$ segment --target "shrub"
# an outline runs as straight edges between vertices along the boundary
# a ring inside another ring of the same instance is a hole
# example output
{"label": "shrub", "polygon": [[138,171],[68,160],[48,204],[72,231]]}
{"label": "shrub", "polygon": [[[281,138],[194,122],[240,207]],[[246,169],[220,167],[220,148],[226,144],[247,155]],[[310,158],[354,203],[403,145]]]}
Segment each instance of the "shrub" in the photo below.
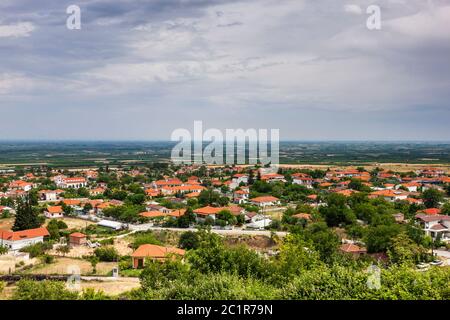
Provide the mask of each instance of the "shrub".
{"label": "shrub", "polygon": [[37,257],[43,255],[46,251],[51,249],[53,247],[52,243],[48,242],[44,242],[42,243],[37,243],[20,249],[21,252],[24,252],[29,253],[31,259],[32,258]]}
{"label": "shrub", "polygon": [[26,280],[24,279],[17,282],[17,287],[13,294],[13,300],[76,300],[78,296],[78,293],[70,291],[65,288],[65,282],[53,281],[46,280],[37,282],[39,281]]}
{"label": "shrub", "polygon": [[112,245],[114,244],[114,240],[113,238],[110,238],[102,240],[99,242],[101,245]]}
{"label": "shrub", "polygon": [[144,232],[146,233],[141,233],[136,235],[134,240],[132,244],[133,249],[137,249],[140,245],[146,244],[150,244],[161,245],[161,241],[158,240],[153,233],[149,232]]}
{"label": "shrub", "polygon": [[54,262],[54,257],[47,254],[44,254],[42,257],[42,259],[43,263],[48,264],[50,264]]}
{"label": "shrub", "polygon": [[196,232],[188,231],[189,232],[185,232],[180,236],[179,243],[179,247],[183,249],[195,249],[199,247],[200,241],[198,234]]}
{"label": "shrub", "polygon": [[63,221],[61,220],[57,220],[59,230],[60,229],[66,229],[68,228],[67,224]]}
{"label": "shrub", "polygon": [[119,257],[119,255],[117,251],[114,247],[101,247],[103,248],[98,248],[94,251],[95,255],[99,258],[100,261],[106,262],[110,262],[117,261]]}

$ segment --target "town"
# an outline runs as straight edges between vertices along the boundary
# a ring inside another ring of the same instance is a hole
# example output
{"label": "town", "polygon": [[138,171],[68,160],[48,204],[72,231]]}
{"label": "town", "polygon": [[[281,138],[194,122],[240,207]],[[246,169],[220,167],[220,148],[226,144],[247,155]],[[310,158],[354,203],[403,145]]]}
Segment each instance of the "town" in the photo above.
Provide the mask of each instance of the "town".
{"label": "town", "polygon": [[[82,168],[51,168],[47,166],[27,166],[1,171],[0,176],[0,296],[4,299],[50,299],[38,296],[37,286],[48,286],[47,292],[53,290],[56,297],[109,299],[118,297],[127,299],[180,298],[211,299],[227,297],[261,299],[273,297],[283,299],[341,299],[394,297],[398,299],[449,299],[450,267],[450,176],[445,166],[433,167],[422,166],[409,171],[386,169],[381,164],[370,169],[362,167],[330,167],[321,169],[284,165],[235,165],[231,166],[183,165],[161,162],[141,166],[125,165]],[[208,296],[209,291],[191,288],[186,292],[181,287],[190,278],[210,286],[223,282],[233,286],[218,293],[224,296]],[[377,265],[387,282],[378,290],[366,291],[367,268]],[[309,293],[308,286],[324,286],[335,277],[346,280],[335,288]],[[430,279],[430,287],[401,282],[394,285],[388,281],[398,281],[402,277]],[[81,280],[76,289],[68,288],[61,280],[78,273]],[[254,292],[245,286],[258,285],[264,289]],[[233,291],[240,288],[245,292],[242,297]],[[238,285],[239,279],[245,279],[247,283]]]}

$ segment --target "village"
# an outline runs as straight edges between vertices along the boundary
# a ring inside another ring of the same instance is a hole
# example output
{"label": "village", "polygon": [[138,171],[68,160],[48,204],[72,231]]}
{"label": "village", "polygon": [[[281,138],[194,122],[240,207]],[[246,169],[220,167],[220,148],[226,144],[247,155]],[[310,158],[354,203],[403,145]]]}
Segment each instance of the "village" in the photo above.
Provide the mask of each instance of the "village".
{"label": "village", "polygon": [[369,171],[361,167],[355,168],[318,170],[298,169],[280,166],[192,166],[164,164],[157,164],[147,167],[103,167],[84,169],[67,169],[31,168],[1,173],[0,212],[0,275],[45,275],[50,276],[78,274],[82,276],[82,288],[102,289],[109,294],[116,295],[140,287],[139,276],[149,261],[165,261],[171,256],[183,257],[198,241],[197,233],[207,232],[217,234],[230,246],[242,244],[264,256],[276,257],[285,237],[292,233],[303,233],[323,244],[321,255],[325,255],[335,247],[341,254],[359,258],[363,257],[386,263],[394,259],[395,239],[416,247],[411,258],[419,272],[434,267],[447,267],[450,260],[450,205],[448,198],[450,178],[444,170],[429,167],[415,172],[401,172],[385,171],[381,166]]}

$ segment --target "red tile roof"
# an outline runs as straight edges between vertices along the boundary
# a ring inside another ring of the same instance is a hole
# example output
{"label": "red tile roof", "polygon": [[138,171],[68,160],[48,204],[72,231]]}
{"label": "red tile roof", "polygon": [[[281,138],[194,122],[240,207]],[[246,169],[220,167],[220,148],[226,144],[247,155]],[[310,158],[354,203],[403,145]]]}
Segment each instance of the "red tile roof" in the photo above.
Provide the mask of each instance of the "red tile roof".
{"label": "red tile roof", "polygon": [[0,238],[4,240],[16,241],[26,239],[39,238],[37,237],[49,236],[48,230],[45,228],[34,228],[36,229],[31,229],[20,231],[0,231]]}
{"label": "red tile roof", "polygon": [[150,244],[145,244],[140,246],[139,246],[137,250],[133,252],[131,256],[140,258],[144,257],[157,258],[164,258],[169,254],[173,254],[182,255],[182,257],[185,253],[185,250],[169,247],[164,247],[156,245]]}

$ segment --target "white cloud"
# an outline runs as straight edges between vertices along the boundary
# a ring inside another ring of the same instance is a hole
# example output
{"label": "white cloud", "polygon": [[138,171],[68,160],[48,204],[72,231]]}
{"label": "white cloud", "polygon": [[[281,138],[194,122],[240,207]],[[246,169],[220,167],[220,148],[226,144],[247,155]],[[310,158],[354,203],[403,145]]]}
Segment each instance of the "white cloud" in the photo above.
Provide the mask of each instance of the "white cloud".
{"label": "white cloud", "polygon": [[0,73],[0,95],[7,95],[13,93],[23,92],[27,91],[33,87],[33,80],[21,74],[15,73]]}
{"label": "white cloud", "polygon": [[344,10],[345,12],[355,14],[360,15],[364,12],[363,11],[359,5],[353,4],[348,4],[344,6]]}
{"label": "white cloud", "polygon": [[10,25],[0,25],[0,38],[3,37],[25,37],[30,36],[31,33],[35,30],[35,26],[32,23],[28,22],[23,22],[19,23]]}

